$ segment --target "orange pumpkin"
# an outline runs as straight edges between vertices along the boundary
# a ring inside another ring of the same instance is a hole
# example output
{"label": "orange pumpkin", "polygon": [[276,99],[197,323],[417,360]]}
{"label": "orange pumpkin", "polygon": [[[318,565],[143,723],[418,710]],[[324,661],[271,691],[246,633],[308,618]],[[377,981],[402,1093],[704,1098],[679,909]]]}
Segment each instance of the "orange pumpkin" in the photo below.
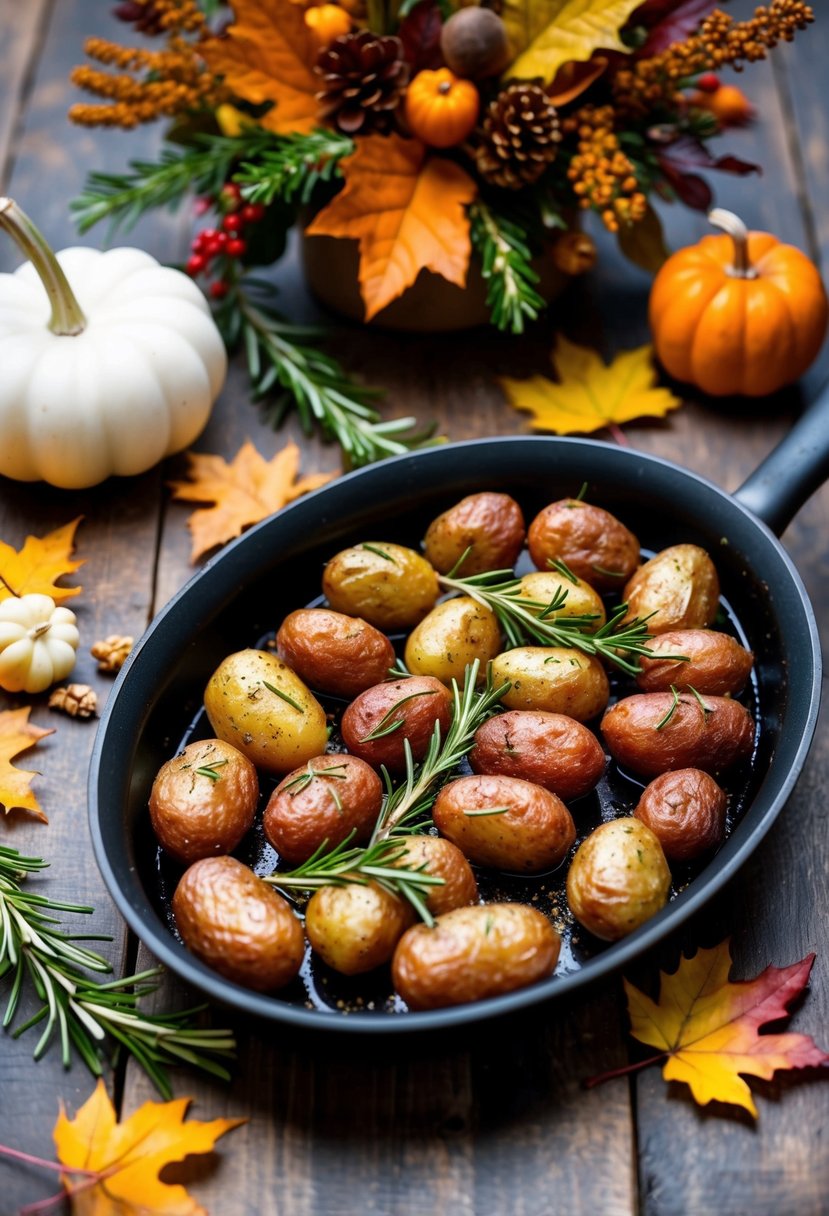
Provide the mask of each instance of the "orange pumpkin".
{"label": "orange pumpkin", "polygon": [[313,31],[321,46],[328,46],[335,38],[349,33],[352,27],[352,20],[349,14],[338,4],[327,3],[316,5],[307,9],[305,13],[305,22]]}
{"label": "orange pumpkin", "polygon": [[715,208],[708,220],[728,235],[704,237],[698,244],[679,251],[667,260],[656,275],[650,295],[649,318],[656,354],[670,375],[715,396],[733,395],[760,396],[771,393],[801,376],[816,357],[826,332],[829,306],[820,275],[811,261],[798,249],[781,243],[771,233],[748,232],[742,221],[730,212]]}
{"label": "orange pumpkin", "polygon": [[471,81],[457,77],[447,67],[436,70],[423,70],[414,77],[407,91],[405,107],[406,117],[412,134],[430,146],[444,148],[458,145],[471,133],[477,121],[480,101],[477,89]]}

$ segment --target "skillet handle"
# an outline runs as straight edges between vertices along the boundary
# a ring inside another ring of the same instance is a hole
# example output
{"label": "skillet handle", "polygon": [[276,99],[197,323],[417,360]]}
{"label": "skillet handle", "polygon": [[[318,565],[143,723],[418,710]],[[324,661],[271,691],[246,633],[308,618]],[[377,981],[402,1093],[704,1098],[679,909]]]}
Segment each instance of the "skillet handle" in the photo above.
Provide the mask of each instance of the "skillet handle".
{"label": "skillet handle", "polygon": [[817,398],[778,445],[734,493],[733,497],[769,526],[776,535],[781,535],[797,512],[829,476],[829,382],[826,383]]}

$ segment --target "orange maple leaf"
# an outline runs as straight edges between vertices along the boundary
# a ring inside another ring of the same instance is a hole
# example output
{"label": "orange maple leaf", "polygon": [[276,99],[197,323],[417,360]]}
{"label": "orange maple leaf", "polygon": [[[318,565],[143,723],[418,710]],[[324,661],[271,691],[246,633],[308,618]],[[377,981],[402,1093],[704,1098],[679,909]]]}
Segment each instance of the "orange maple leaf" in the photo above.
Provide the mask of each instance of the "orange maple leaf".
{"label": "orange maple leaf", "polygon": [[63,1183],[72,1200],[73,1216],[122,1216],[128,1212],[150,1216],[208,1216],[204,1208],[180,1185],[169,1185],[158,1178],[161,1171],[168,1163],[181,1161],[187,1155],[211,1152],[218,1138],[246,1121],[242,1119],[217,1119],[210,1122],[184,1121],[190,1098],[161,1103],[148,1101],[120,1124],[102,1080],[71,1121],[62,1106],[53,1134],[59,1162],[68,1168]]}
{"label": "orange maple leaf", "polygon": [[336,473],[316,473],[296,481],[300,462],[300,452],[297,444],[289,443],[267,462],[248,440],[229,464],[220,456],[188,452],[188,480],[171,483],[176,499],[197,502],[214,502],[214,506],[193,512],[187,521],[193,537],[191,558],[194,562],[205,552],[241,534],[244,528],[263,519],[304,494],[321,486],[335,477]]}
{"label": "orange maple leaf", "polygon": [[75,531],[83,516],[41,538],[28,536],[20,551],[0,540],[0,601],[12,596],[36,593],[48,595],[58,604],[81,593],[82,587],[67,588],[55,586],[55,580],[76,570],[84,563],[84,559],[72,560],[69,555],[73,552]]}
{"label": "orange maple leaf", "polygon": [[472,178],[454,162],[427,154],[423,143],[395,135],[366,137],[358,141],[356,151],[340,161],[345,187],[312,221],[307,234],[359,239],[360,251],[359,281],[368,321],[410,286],[422,269],[429,269],[461,287],[465,286],[470,253],[469,221],[465,208],[474,198],[478,189]]}
{"label": "orange maple leaf", "polygon": [[53,733],[54,729],[42,729],[27,721],[32,707],[26,707],[21,709],[0,711],[0,809],[4,809],[7,815],[11,809],[26,810],[45,824],[48,820],[30,787],[33,776],[39,775],[36,771],[22,770],[11,764],[11,760],[21,753],[33,747],[43,738]]}
{"label": "orange maple leaf", "polygon": [[273,102],[273,108],[256,121],[262,126],[279,134],[310,131],[319,121],[319,106],[315,96],[321,84],[312,69],[319,49],[317,38],[305,21],[303,9],[289,0],[233,0],[234,22],[222,36],[209,38],[198,49],[211,70],[223,79],[236,96],[254,104]]}
{"label": "orange maple leaf", "polygon": [[[752,981],[728,982],[731,963],[729,940],[711,949],[700,949],[692,958],[682,958],[674,974],[661,973],[661,993],[656,1002],[625,981],[633,1037],[660,1050],[656,1060],[667,1056],[662,1077],[687,1083],[695,1100],[702,1106],[714,1100],[740,1105],[756,1117],[757,1113],[750,1089],[740,1074],[770,1079],[776,1071],[818,1066],[829,1062],[829,1057],[806,1035],[794,1033],[758,1034],[760,1027],[788,1016],[788,1007],[805,988],[815,957],[814,953],[784,969],[770,966]],[[647,1060],[631,1067],[640,1068],[653,1061]]]}

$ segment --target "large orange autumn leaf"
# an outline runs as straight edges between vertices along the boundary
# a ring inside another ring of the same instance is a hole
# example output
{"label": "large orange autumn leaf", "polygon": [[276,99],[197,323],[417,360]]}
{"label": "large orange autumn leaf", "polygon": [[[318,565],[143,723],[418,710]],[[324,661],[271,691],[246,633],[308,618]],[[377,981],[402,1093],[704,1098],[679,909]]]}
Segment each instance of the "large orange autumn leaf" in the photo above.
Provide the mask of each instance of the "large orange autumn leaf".
{"label": "large orange autumn leaf", "polygon": [[0,809],[7,813],[13,809],[26,810],[44,823],[49,822],[30,786],[36,772],[17,768],[11,762],[17,755],[33,747],[43,738],[55,732],[48,729],[42,729],[29,722],[30,706],[21,709],[0,711]]}
{"label": "large orange autumn leaf", "polygon": [[0,602],[12,595],[21,596],[31,593],[50,595],[57,604],[81,593],[81,587],[64,588],[54,585],[57,579],[78,569],[83,563],[83,559],[73,561],[70,556],[73,550],[75,532],[82,517],[78,517],[68,524],[48,534],[43,538],[28,536],[19,552],[5,542],[0,541]]}
{"label": "large orange autumn leaf", "polygon": [[224,78],[226,84],[236,96],[254,104],[274,102],[273,108],[257,121],[264,127],[279,134],[310,131],[319,121],[316,94],[321,84],[311,69],[320,47],[313,32],[305,22],[303,9],[289,0],[233,0],[234,22],[221,37],[213,37],[203,43],[199,50],[211,70]]}
{"label": "large orange autumn leaf", "polygon": [[368,321],[413,283],[422,269],[429,269],[463,288],[470,256],[469,221],[465,209],[478,192],[475,182],[461,167],[446,159],[429,155],[419,141],[394,136],[370,136],[358,141],[356,152],[340,161],[345,187],[316,217],[307,230],[308,234],[358,239],[360,250],[359,281]]}
{"label": "large orange autumn leaf", "polygon": [[[169,1163],[181,1161],[186,1155],[212,1152],[217,1139],[246,1121],[241,1119],[217,1119],[210,1122],[184,1121],[190,1099],[186,1098],[163,1103],[147,1102],[120,1124],[103,1082],[99,1080],[95,1090],[71,1121],[62,1108],[53,1132],[59,1162],[68,1168],[63,1184],[71,1195],[73,1216],[126,1216],[127,1212],[149,1216],[208,1216],[204,1208],[180,1185],[169,1185],[158,1178],[161,1171]],[[100,1172],[101,1178],[73,1175],[71,1169]]]}
{"label": "large orange autumn leaf", "polygon": [[750,1089],[740,1074],[770,1079],[776,1071],[824,1065],[829,1058],[807,1035],[793,1033],[759,1034],[760,1027],[788,1016],[788,1006],[800,995],[808,981],[815,955],[783,968],[769,966],[754,981],[728,982],[731,960],[728,940],[711,949],[701,949],[691,958],[682,958],[675,974],[662,973],[660,1000],[654,1001],[625,981],[633,1036],[668,1056],[663,1071],[663,1078],[687,1083],[696,1101],[703,1105],[715,1100],[736,1104],[757,1115]]}

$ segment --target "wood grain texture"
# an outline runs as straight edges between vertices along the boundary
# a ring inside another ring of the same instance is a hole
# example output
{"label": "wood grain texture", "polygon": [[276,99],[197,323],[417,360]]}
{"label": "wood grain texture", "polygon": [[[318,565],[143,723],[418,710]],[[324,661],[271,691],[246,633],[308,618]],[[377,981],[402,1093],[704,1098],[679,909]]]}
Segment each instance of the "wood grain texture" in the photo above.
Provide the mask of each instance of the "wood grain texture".
{"label": "wood grain texture", "polygon": [[24,5],[12,0],[0,0],[0,29],[2,33],[0,44],[0,190],[8,173],[10,156],[14,145],[17,125],[21,118],[28,79],[39,52],[44,28],[52,0],[32,0]]}

